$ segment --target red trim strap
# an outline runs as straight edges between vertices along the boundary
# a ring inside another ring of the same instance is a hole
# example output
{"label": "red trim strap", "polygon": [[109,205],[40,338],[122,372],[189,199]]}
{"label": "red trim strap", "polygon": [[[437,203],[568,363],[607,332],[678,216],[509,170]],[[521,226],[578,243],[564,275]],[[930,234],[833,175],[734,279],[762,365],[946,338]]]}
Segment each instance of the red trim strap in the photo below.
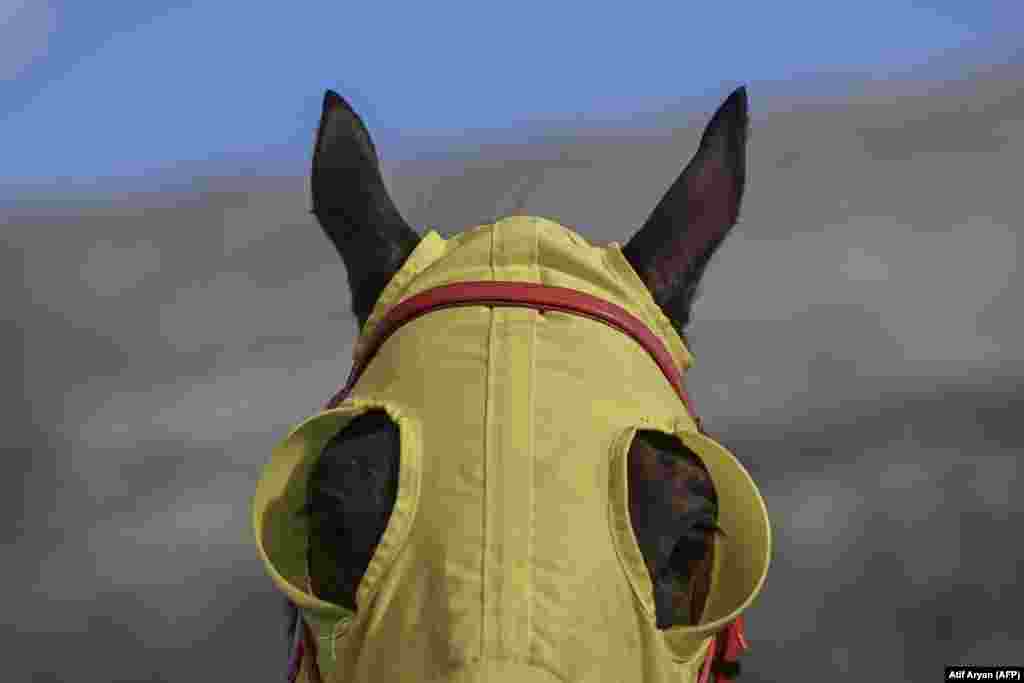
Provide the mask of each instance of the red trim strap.
{"label": "red trim strap", "polygon": [[574,289],[533,283],[510,281],[469,281],[444,285],[424,291],[405,300],[393,307],[375,329],[362,354],[356,358],[346,385],[327,404],[329,409],[340,403],[352,389],[365,368],[383,343],[403,324],[438,309],[460,306],[495,306],[533,308],[543,313],[552,310],[578,315],[596,320],[619,330],[636,340],[651,356],[685,405],[688,412],[701,427],[685,387],[682,375],[665,345],[640,319],[618,305]]}
{"label": "red trim strap", "polygon": [[310,627],[300,615],[296,628],[298,636],[289,665],[289,671],[286,683],[295,683],[301,671],[303,660],[307,655],[311,658],[310,667],[311,683],[321,683],[322,679],[319,669],[317,657],[316,642]]}
{"label": "red trim strap", "polygon": [[[468,281],[439,286],[414,295],[391,308],[375,329],[360,355],[356,357],[346,383],[326,404],[325,409],[334,408],[347,398],[364,370],[382,345],[396,330],[409,321],[436,310],[459,306],[491,306],[532,308],[544,313],[550,310],[586,317],[604,323],[632,337],[652,357],[683,403],[701,433],[706,433],[686,390],[682,374],[664,343],[645,323],[625,309],[613,303],[574,289],[533,283],[509,281]],[[712,672],[712,663],[719,659],[730,663],[735,661],[747,644],[743,635],[743,618],[738,618],[713,638],[699,678],[700,683],[711,681],[727,681],[728,677]],[[305,636],[313,643],[307,627]]]}
{"label": "red trim strap", "polygon": [[726,626],[724,630],[712,638],[707,654],[698,678],[698,683],[730,683],[736,679],[721,669],[727,671],[735,665],[741,655],[749,646],[744,634],[744,617],[740,615]]}

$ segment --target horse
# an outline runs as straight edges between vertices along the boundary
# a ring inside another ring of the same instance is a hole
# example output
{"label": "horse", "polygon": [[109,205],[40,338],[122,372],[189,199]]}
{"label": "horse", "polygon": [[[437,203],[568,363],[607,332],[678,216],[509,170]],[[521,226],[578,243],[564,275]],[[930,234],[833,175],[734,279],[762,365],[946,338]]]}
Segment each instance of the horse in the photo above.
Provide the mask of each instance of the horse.
{"label": "horse", "polygon": [[[318,606],[328,605],[349,616],[318,634],[309,628],[314,616],[304,621],[291,596],[288,602],[288,632],[292,648],[291,677],[320,683],[326,648],[334,662],[336,646],[358,648],[338,637],[338,624],[347,624],[375,604],[360,638],[380,637],[387,601],[398,602],[390,588],[371,596],[366,590],[369,569],[375,586],[381,582],[380,572],[398,572],[389,565],[380,570],[374,563],[392,526],[412,523],[395,511],[403,495],[403,423],[390,408],[373,405],[347,417],[341,428],[320,438],[303,470],[299,506],[292,514],[307,537],[300,544],[306,585],[296,587],[298,579],[290,580],[289,597],[301,589]],[[747,541],[743,527],[729,528],[722,522],[720,499],[722,478],[709,468],[707,453],[672,431],[640,424],[630,433],[632,438],[623,449],[623,509],[616,514],[626,528],[623,544],[639,551],[637,564],[645,570],[648,589],[652,634],[687,633],[708,619],[709,597],[714,594],[715,559],[726,539],[741,549]],[[663,320],[668,327],[654,333],[631,332],[638,341],[624,340],[638,349],[639,365],[651,360],[642,350],[665,340],[688,348],[687,332],[698,287],[709,262],[738,220],[746,179],[746,146],[749,127],[747,91],[741,86],[720,105],[703,132],[698,149],[643,224],[621,249],[612,245],[632,277],[647,292],[631,295],[636,306],[657,309],[645,319],[647,328]],[[358,396],[360,373],[373,365],[364,339],[369,328],[378,331],[404,294],[399,289],[412,278],[436,266],[418,252],[426,241],[401,216],[383,181],[377,150],[363,121],[343,98],[329,89],[325,95],[313,153],[311,186],[312,212],[346,266],[353,314],[363,335],[355,353],[364,355],[343,390],[325,405],[328,413],[343,405],[355,387]],[[583,664],[544,664],[540,655],[522,656],[533,661],[529,668],[510,669],[503,673],[465,673],[476,664],[459,661],[452,635],[439,625],[444,620],[433,613],[425,620],[433,624],[423,636],[445,652],[436,658],[461,674],[421,671],[414,680],[476,681],[489,680],[572,680]],[[729,613],[728,628],[720,619],[714,632],[701,632],[686,656],[696,663],[681,677],[692,680],[699,670],[700,680],[730,680],[739,674],[738,650],[746,645],[737,609]],[[602,302],[584,301],[591,308],[566,314],[572,321],[547,315],[562,304],[521,299],[494,303],[497,296],[488,288],[487,293],[455,304],[473,306],[487,316],[500,305],[524,308],[532,324],[596,325],[588,330],[605,329],[594,317],[609,308]],[[494,241],[500,231],[510,253],[525,247],[514,241],[544,231],[539,239],[566,240],[569,255],[582,240],[559,226],[540,222],[541,228],[525,227],[521,217],[488,227]],[[520,514],[526,507],[516,507],[517,496],[542,496],[513,489],[519,481],[508,464],[508,478],[488,485],[487,494]],[[657,401],[678,401],[695,432],[705,433],[678,374],[676,389]],[[641,680],[662,680],[647,664],[617,673],[593,669],[586,680],[619,680],[620,673]],[[424,366],[405,357],[399,367],[383,369],[388,387],[422,374]],[[388,661],[359,662],[362,671],[372,671],[367,680],[409,680],[407,671],[400,676]],[[444,576],[422,577],[447,564],[418,564],[415,573],[425,582],[423,592],[453,590]],[[525,592],[516,601],[494,596],[495,624],[513,624],[511,615],[524,600]],[[614,396],[579,396],[577,401],[612,406],[638,401],[626,385]],[[579,616],[590,634],[611,623],[631,623],[635,617],[614,613],[600,617]],[[563,433],[549,438],[563,439],[562,452],[572,452],[571,432],[585,433],[587,425],[564,425]],[[520,585],[513,580],[501,585],[499,573],[514,570],[511,558],[489,570],[505,591],[514,591]],[[634,648],[662,648],[647,635],[634,637],[631,631],[625,636]],[[434,531],[430,542],[448,557],[462,550],[445,547],[445,533]],[[758,592],[768,564],[758,557],[752,594]],[[446,437],[458,448],[460,419],[456,414]],[[540,621],[543,604],[525,610],[523,619]],[[432,305],[409,316],[421,321],[437,315]],[[418,610],[442,604],[442,598],[420,597]],[[757,552],[767,555],[767,524],[765,520]],[[529,524],[523,520],[505,528],[512,538]],[[615,591],[607,585],[594,585],[595,597]],[[406,644],[395,642],[389,644],[397,661]],[[586,641],[587,634],[574,634],[558,642]],[[427,323],[402,321],[391,326],[408,328]],[[403,624],[421,617],[409,614],[395,618]],[[424,451],[420,458],[442,458],[443,454]],[[534,285],[529,296],[539,296],[545,285]],[[725,565],[745,555],[722,555]],[[433,387],[432,392],[458,391],[458,387]],[[456,520],[476,513],[453,511]],[[604,575],[594,570],[594,582],[604,582]],[[461,404],[454,400],[450,410],[458,413]],[[388,549],[389,563],[400,552]],[[377,339],[377,348],[384,349],[389,342]],[[257,520],[257,534],[268,534]],[[662,367],[670,381],[674,369]],[[744,594],[744,609],[754,596]],[[534,571],[547,560],[537,557]],[[556,416],[561,414],[557,402],[551,409]],[[688,352],[681,351],[674,356],[676,362]],[[447,328],[441,325],[439,335],[444,337]],[[487,515],[501,515],[488,507]],[[601,348],[590,350],[600,358]],[[536,541],[530,552],[539,553]]]}

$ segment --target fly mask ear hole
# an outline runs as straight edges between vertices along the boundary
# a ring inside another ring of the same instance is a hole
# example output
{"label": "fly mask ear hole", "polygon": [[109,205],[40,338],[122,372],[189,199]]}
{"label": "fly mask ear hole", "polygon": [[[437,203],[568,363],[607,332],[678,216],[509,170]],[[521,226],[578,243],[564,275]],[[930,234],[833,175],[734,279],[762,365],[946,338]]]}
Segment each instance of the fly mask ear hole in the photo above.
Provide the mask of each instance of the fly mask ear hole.
{"label": "fly mask ear hole", "polygon": [[710,476],[698,457],[676,438],[661,432],[643,430],[636,433],[628,451],[628,493],[630,518],[635,536],[653,585],[657,627],[661,629],[682,625],[695,625],[700,619],[710,585],[714,534],[716,529],[717,497]]}
{"label": "fly mask ear hole", "polygon": [[400,461],[400,430],[384,410],[373,410],[355,418],[327,443],[312,470],[308,486],[308,509],[311,517],[308,562],[312,591],[321,599],[355,611],[357,590],[389,521],[397,497]]}

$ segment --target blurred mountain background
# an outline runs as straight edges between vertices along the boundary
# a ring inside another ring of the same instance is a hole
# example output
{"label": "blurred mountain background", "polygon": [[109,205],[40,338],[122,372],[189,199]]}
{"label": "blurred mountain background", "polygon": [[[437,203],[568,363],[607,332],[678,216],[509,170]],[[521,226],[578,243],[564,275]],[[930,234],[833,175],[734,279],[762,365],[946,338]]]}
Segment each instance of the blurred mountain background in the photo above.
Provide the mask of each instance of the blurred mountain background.
{"label": "blurred mountain background", "polygon": [[740,681],[935,680],[946,664],[1021,664],[1021,567],[1019,475],[1024,407],[1024,279],[1019,273],[1020,161],[1024,156],[1024,57],[1019,50],[1020,11],[1009,3],[862,3],[841,8],[789,1],[760,9],[663,7],[614,11],[522,3],[489,13],[474,5],[395,11],[370,7],[296,11],[231,2],[204,5],[145,1],[103,10],[69,3],[15,2],[0,10],[0,210],[6,384],[23,398],[7,401],[5,496],[5,681],[279,681],[286,657],[281,602],[259,564],[249,530],[249,496],[276,440],[324,401],[346,377],[355,330],[343,265],[309,213],[307,167],[324,87],[336,88],[363,114],[377,143],[394,198],[412,224],[450,234],[505,214],[522,201],[525,212],[558,220],[594,241],[627,240],[692,155],[710,113],[736,85],[747,83],[753,121],[743,219],[709,268],[693,321],[692,391],[710,430],[740,455],[763,488],[775,524],[776,550],[765,591],[748,615],[750,649]]}

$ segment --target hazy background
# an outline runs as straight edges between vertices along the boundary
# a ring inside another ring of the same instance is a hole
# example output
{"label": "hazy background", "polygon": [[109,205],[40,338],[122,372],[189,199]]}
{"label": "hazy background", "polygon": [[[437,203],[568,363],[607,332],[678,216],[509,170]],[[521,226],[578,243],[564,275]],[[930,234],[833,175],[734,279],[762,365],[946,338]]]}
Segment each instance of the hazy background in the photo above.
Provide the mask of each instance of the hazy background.
{"label": "hazy background", "polygon": [[693,393],[709,428],[740,455],[763,487],[775,525],[776,553],[765,591],[749,615],[750,650],[741,681],[938,680],[944,664],[1024,662],[1019,491],[1024,345],[1018,266],[1024,122],[1024,60],[1011,31],[1023,23],[1016,3],[762,3],[762,8],[659,6],[606,10],[520,1],[497,11],[478,5],[285,9],[241,2],[91,4],[36,1],[0,5],[0,268],[7,409],[4,463],[4,681],[280,681],[285,659],[281,603],[261,569],[249,531],[249,497],[274,442],[330,395],[347,375],[354,326],[341,262],[308,213],[306,172],[324,87],[333,87],[354,102],[375,136],[396,201],[413,224],[454,232],[501,215],[523,199],[526,211],[560,220],[593,240],[627,239],[692,154],[707,117],[734,86],[748,83],[753,120],[745,217],[710,268],[695,315]]}

